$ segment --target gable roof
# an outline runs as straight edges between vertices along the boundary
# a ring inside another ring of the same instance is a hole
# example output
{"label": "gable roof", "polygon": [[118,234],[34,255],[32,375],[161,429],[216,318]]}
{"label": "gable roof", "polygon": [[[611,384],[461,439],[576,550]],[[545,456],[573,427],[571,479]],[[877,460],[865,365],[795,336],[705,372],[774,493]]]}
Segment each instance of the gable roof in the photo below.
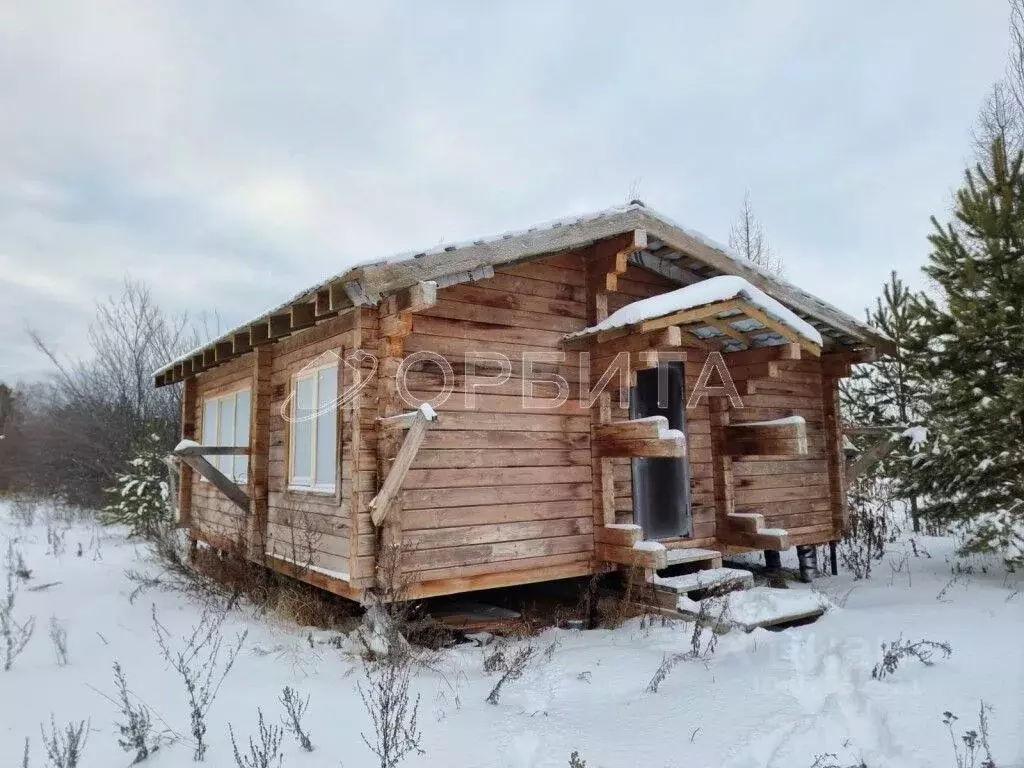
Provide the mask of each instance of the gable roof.
{"label": "gable roof", "polygon": [[157,386],[168,384],[231,359],[256,345],[280,338],[354,306],[375,304],[387,295],[427,280],[444,285],[487,278],[495,267],[533,260],[557,252],[584,247],[598,241],[638,229],[647,232],[648,249],[632,255],[631,262],[685,285],[720,275],[738,275],[783,304],[823,334],[825,346],[848,350],[874,348],[889,352],[893,343],[880,332],[782,278],[769,273],[738,254],[635,200],[630,204],[579,216],[559,219],[522,230],[359,263],[298,294],[272,310],[154,371]]}

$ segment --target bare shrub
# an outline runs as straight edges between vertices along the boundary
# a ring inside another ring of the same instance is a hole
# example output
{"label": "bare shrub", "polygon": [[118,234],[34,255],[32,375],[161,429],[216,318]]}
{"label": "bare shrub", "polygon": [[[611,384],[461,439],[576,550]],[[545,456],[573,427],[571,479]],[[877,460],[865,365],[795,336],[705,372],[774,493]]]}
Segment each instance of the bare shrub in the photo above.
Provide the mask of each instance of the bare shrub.
{"label": "bare shrub", "polygon": [[62,729],[58,729],[54,719],[51,714],[51,729],[48,734],[44,726],[40,726],[44,746],[50,766],[54,768],[77,768],[87,742],[89,725],[87,721],[81,721],[77,724],[69,722]]}
{"label": "bare shrub", "polygon": [[10,507],[12,517],[17,524],[24,528],[32,527],[35,522],[35,518],[38,507],[38,502],[32,499],[25,497],[19,497],[14,499]]}
{"label": "bare shrub", "polygon": [[364,616],[364,624],[357,636],[361,644],[364,659],[374,660],[382,656],[410,656],[415,664],[438,671],[439,649],[451,644],[454,634],[424,612],[421,603],[410,599],[411,580],[402,565],[407,549],[401,545],[382,544],[378,550],[376,584],[369,592],[369,607]]}
{"label": "bare shrub", "polygon": [[359,693],[373,723],[374,731],[371,737],[361,731],[363,741],[378,759],[380,768],[394,768],[410,753],[424,754],[420,744],[422,735],[417,726],[418,709],[420,697],[412,699],[409,688],[413,663],[410,654],[395,654],[376,662],[370,661],[365,664],[366,686],[358,685]]}
{"label": "bare shrub", "polygon": [[105,488],[110,488],[137,448],[154,431],[169,449],[179,432],[181,386],[153,388],[151,371],[198,344],[196,331],[184,316],[172,317],[159,308],[145,284],[126,280],[121,292],[97,305],[94,320],[89,324],[87,346],[78,358],[63,358],[35,331],[31,338],[52,363],[52,379],[41,385],[22,429],[24,486],[43,495],[63,497],[70,504],[95,509],[103,505]]}
{"label": "bare shrub", "polygon": [[66,549],[66,529],[62,528],[51,520],[47,522],[46,530],[47,542],[47,554],[55,557],[59,557],[63,555]]}
{"label": "bare shrub", "polygon": [[364,629],[358,635],[364,647],[363,661],[366,684],[358,684],[359,693],[373,723],[373,735],[361,732],[361,738],[377,758],[380,768],[394,768],[411,753],[423,754],[420,745],[422,734],[417,725],[420,697],[411,698],[410,684],[416,658],[406,636],[410,631],[414,607],[408,598],[410,584],[402,568],[404,551],[401,545],[381,544],[378,549],[376,586],[372,591],[372,603],[364,617]]}
{"label": "bare shrub", "polygon": [[221,664],[220,655],[224,646],[221,628],[226,615],[226,609],[216,610],[207,607],[203,612],[199,623],[188,637],[182,638],[183,646],[173,652],[169,645],[170,632],[158,621],[155,604],[151,610],[154,632],[164,660],[178,673],[184,683],[189,710],[191,733],[195,744],[193,757],[195,761],[203,761],[208,746],[205,738],[207,730],[206,717],[226,676],[230,671],[247,636],[247,631],[240,634],[226,650],[226,658]]}
{"label": "bare shrub", "polygon": [[848,496],[849,515],[843,537],[839,544],[839,558],[856,580],[870,578],[873,564],[883,558],[886,544],[895,540],[899,532],[895,524],[896,514],[894,499],[888,480],[869,474],[858,479],[851,485]]}
{"label": "bare shrub", "polygon": [[706,589],[704,598],[699,603],[693,622],[690,637],[690,650],[684,653],[666,654],[656,670],[646,689],[647,693],[657,693],[661,684],[680,662],[690,660],[706,660],[714,654],[717,644],[719,632],[727,630],[728,594],[741,586],[743,582],[738,579],[729,579]]}
{"label": "bare shrub", "polygon": [[700,602],[691,633],[691,649],[687,657],[694,659],[707,659],[713,654],[717,646],[718,632],[728,630],[727,620],[729,607],[728,594],[744,586],[741,579],[728,579],[711,587],[705,591],[705,597]]}
{"label": "bare shrub", "polygon": [[[318,521],[315,515],[307,510],[292,512],[286,523],[286,537],[284,559],[288,562],[292,577],[300,577],[309,572],[317,563],[319,556],[323,534],[318,525]],[[274,542],[274,555],[278,557],[278,542]]]}
{"label": "bare shrub", "polygon": [[539,656],[542,651],[531,641],[525,641],[516,649],[500,648],[485,657],[484,668],[491,673],[501,673],[499,678],[487,696],[486,701],[493,705],[498,705],[503,685],[521,678],[529,664]]}
{"label": "bare shrub", "polygon": [[17,547],[14,540],[9,540],[5,560],[5,565],[7,570],[14,573],[17,577],[23,581],[31,580],[32,572],[27,566],[21,549]]}
{"label": "bare shrub", "polygon": [[248,741],[249,748],[247,753],[241,753],[237,744],[233,730],[229,723],[229,731],[234,757],[237,768],[273,768],[273,766],[280,766],[283,759],[283,754],[280,749],[283,733],[280,727],[273,725],[267,725],[264,719],[262,710],[258,709],[258,736],[256,742],[251,736]]}
{"label": "bare shrub", "polygon": [[862,760],[844,765],[839,762],[839,757],[834,753],[823,753],[815,756],[814,761],[809,768],[868,768],[867,764]]}
{"label": "bare shrub", "polygon": [[977,729],[969,729],[958,736],[954,730],[954,724],[959,718],[950,711],[943,712],[943,722],[949,732],[956,762],[956,768],[997,768],[990,748],[988,714],[992,709],[982,701],[979,706],[979,721]]}
{"label": "bare shrub", "polygon": [[191,565],[189,554],[190,543],[185,532],[172,522],[162,519],[153,526],[148,542],[150,558],[160,566],[159,574],[129,569],[125,573],[126,577],[136,585],[128,599],[133,603],[141,595],[149,590],[183,593],[207,605],[222,600],[229,602],[237,598],[237,594],[232,592],[214,578],[205,575]]}
{"label": "bare shrub", "polygon": [[58,666],[62,667],[67,665],[69,661],[66,627],[55,617],[51,617],[49,627],[49,636],[52,642]]}
{"label": "bare shrub", "polygon": [[657,693],[661,683],[666,679],[673,668],[679,663],[689,657],[689,654],[683,653],[678,653],[674,654],[665,654],[661,662],[654,675],[646,687],[647,693]]}
{"label": "bare shrub", "polygon": [[904,659],[915,658],[923,664],[929,666],[934,665],[932,659],[936,652],[940,652],[943,658],[949,658],[952,652],[950,644],[943,642],[937,642],[923,639],[915,642],[903,641],[902,636],[890,643],[883,643],[881,647],[883,655],[882,660],[872,668],[872,678],[882,680],[893,674]]}
{"label": "bare shrub", "polygon": [[137,764],[146,759],[159,748],[159,739],[154,735],[151,715],[148,707],[143,703],[133,701],[129,691],[123,669],[116,660],[113,665],[117,700],[111,699],[119,708],[121,721],[116,724],[119,732],[118,744],[124,752],[136,754],[131,764]]}
{"label": "bare shrub", "polygon": [[285,715],[282,719],[285,727],[295,738],[299,743],[303,750],[311,753],[314,749],[309,732],[302,727],[302,719],[309,707],[309,697],[302,699],[300,694],[293,688],[287,686],[283,689],[280,701],[285,711]]}
{"label": "bare shrub", "polygon": [[3,671],[9,671],[17,657],[22,653],[30,640],[34,631],[35,621],[34,617],[30,617],[23,623],[15,619],[14,612],[16,601],[17,589],[16,576],[12,571],[8,571],[6,577],[6,594],[0,602],[0,638],[3,642]]}

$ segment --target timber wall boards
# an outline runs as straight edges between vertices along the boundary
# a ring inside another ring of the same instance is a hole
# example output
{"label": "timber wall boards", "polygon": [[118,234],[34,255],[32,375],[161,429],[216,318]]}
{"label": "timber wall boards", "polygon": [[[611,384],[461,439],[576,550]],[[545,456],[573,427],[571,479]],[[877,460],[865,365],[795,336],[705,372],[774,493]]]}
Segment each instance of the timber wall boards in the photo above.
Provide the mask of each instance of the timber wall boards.
{"label": "timber wall boards", "polygon": [[[341,355],[360,346],[363,333],[373,335],[373,328],[361,328],[361,312],[353,310],[274,344],[261,346],[241,357],[197,376],[193,404],[194,434],[201,437],[204,400],[247,387],[251,390],[250,444],[252,449],[249,478],[244,489],[253,501],[248,515],[230,502],[211,485],[192,473],[188,516],[194,537],[258,561],[266,556],[268,565],[293,574],[293,562],[338,574],[348,574],[356,540],[352,512],[363,489],[373,490],[376,474],[358,471],[356,454],[359,396],[342,406],[338,437],[339,480],[333,495],[288,490],[289,431],[282,410],[291,387],[292,376],[325,353]],[[339,365],[339,391],[350,386],[355,372],[345,365]]]}
{"label": "timber wall boards", "polygon": [[[193,534],[218,547],[235,550],[292,574],[291,560],[318,570],[294,574],[330,589],[324,574],[344,574],[356,589],[373,585],[378,533],[370,523],[368,506],[390,465],[397,439],[378,428],[377,418],[410,408],[396,397],[383,368],[342,407],[338,438],[339,482],[333,496],[288,490],[289,429],[280,411],[290,391],[292,376],[322,354],[361,350],[374,356],[340,367],[339,392],[374,374],[374,358],[389,366],[402,355],[433,352],[451,362],[454,386],[407,474],[399,502],[401,524],[393,533],[404,547],[406,576],[421,596],[584,575],[594,572],[594,505],[590,410],[579,402],[580,369],[574,353],[561,363],[563,335],[587,326],[584,262],[587,249],[496,270],[492,278],[438,289],[436,304],[413,314],[410,326],[394,322],[382,306],[353,309],[199,375],[187,385],[186,407],[196,436],[201,436],[204,399],[248,385],[253,394],[251,475],[245,491],[254,499],[248,516],[195,475],[188,481]],[[679,545],[718,547],[716,532],[726,511],[763,511],[767,526],[789,529],[792,544],[823,542],[835,537],[836,500],[825,407],[836,379],[823,380],[819,359],[776,360],[771,379],[751,377],[764,366],[734,367],[741,354],[748,361],[778,357],[773,350],[752,350],[726,357],[744,401],[744,409],[727,411],[732,423],[800,414],[806,418],[809,450],[805,456],[724,458],[714,447],[722,408],[705,398],[687,411],[694,535]],[[630,265],[608,297],[609,311],[677,287],[662,277]],[[433,401],[444,388],[444,373],[435,361],[421,360],[404,377],[412,398]],[[633,523],[631,460],[613,459],[615,520]],[[709,350],[691,338],[685,368],[687,394],[693,390]],[[569,400],[558,406],[549,402],[559,389],[545,374],[558,374],[570,384]],[[492,353],[508,356],[512,366],[505,381]],[[399,343],[380,329],[404,329]],[[613,408],[612,420],[628,419],[626,411]]]}
{"label": "timber wall boards", "polygon": [[[580,255],[570,254],[497,270],[491,279],[439,289],[436,305],[414,315],[411,333],[404,340],[404,353],[435,352],[451,361],[455,390],[437,409],[441,418],[430,430],[408,474],[401,493],[402,543],[409,550],[404,559],[409,578],[426,594],[580,575],[592,572],[593,520],[591,507],[590,416],[579,404],[579,367],[575,359],[559,362],[563,334],[585,328],[584,277]],[[430,401],[442,391],[444,375],[434,362],[413,365],[407,379],[412,396]],[[524,355],[541,362],[527,363],[526,376],[538,379],[555,372],[570,384],[569,401],[554,408],[549,401],[559,391],[552,381],[524,385]],[[500,368],[486,357],[497,352],[511,360],[507,381],[496,383]]]}

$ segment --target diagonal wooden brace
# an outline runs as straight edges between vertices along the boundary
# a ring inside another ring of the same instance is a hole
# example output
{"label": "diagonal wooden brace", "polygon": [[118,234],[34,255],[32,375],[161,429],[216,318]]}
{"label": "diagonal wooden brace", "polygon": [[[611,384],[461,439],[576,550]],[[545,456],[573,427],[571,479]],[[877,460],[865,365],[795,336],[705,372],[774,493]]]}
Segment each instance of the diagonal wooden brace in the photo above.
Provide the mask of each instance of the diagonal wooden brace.
{"label": "diagonal wooden brace", "polygon": [[421,409],[398,417],[390,417],[380,420],[388,426],[402,428],[408,427],[408,431],[395,459],[378,493],[369,503],[372,523],[379,528],[385,521],[400,491],[406,475],[414,460],[426,436],[426,431],[437,417],[435,413]]}
{"label": "diagonal wooden brace", "polygon": [[241,488],[204,458],[205,455],[249,455],[249,447],[219,446],[207,446],[191,445],[174,450],[173,454],[178,457],[195,471],[205,478],[219,490],[233,503],[247,513],[250,509],[250,498]]}

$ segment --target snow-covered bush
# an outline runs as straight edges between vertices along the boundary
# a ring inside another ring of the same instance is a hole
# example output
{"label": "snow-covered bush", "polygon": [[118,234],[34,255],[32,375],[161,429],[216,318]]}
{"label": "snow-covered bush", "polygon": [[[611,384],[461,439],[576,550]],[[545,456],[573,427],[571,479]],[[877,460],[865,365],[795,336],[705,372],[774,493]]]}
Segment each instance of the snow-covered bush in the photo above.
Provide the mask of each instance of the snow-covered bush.
{"label": "snow-covered bush", "polygon": [[169,647],[170,632],[158,621],[155,604],[152,609],[153,626],[157,641],[165,661],[179,674],[185,687],[189,710],[191,733],[195,744],[193,757],[195,761],[203,761],[208,745],[206,739],[207,726],[206,717],[224,680],[233,666],[249,632],[242,632],[227,650],[227,657],[222,664],[219,657],[223,646],[221,627],[226,616],[226,609],[205,609],[199,622],[188,637],[184,638],[181,649],[173,650]]}
{"label": "snow-covered bush", "polygon": [[890,643],[882,643],[883,658],[872,670],[872,678],[880,680],[894,673],[903,659],[910,658],[915,658],[928,667],[933,664],[932,658],[936,652],[940,652],[943,658],[949,658],[952,653],[951,647],[948,643],[925,640],[921,640],[914,642],[904,641],[901,637]]}
{"label": "snow-covered bush", "polygon": [[586,761],[580,758],[578,751],[573,751],[570,756],[569,761],[569,768],[586,768]]}
{"label": "snow-covered bush", "polygon": [[380,768],[395,768],[409,753],[423,754],[420,744],[422,736],[417,724],[419,696],[413,699],[410,692],[410,683],[414,662],[412,655],[408,653],[391,653],[380,657],[380,661],[364,660],[366,687],[358,683],[358,691],[370,716],[374,730],[371,735],[361,731],[361,738],[377,758]]}
{"label": "snow-covered bush", "polygon": [[848,503],[849,513],[843,537],[839,545],[839,557],[844,567],[850,570],[855,579],[869,578],[873,564],[884,557],[886,544],[892,542],[898,534],[898,528],[895,523],[896,513],[889,480],[870,474],[853,482],[848,493]]}
{"label": "snow-covered bush", "polygon": [[485,700],[489,703],[495,705],[499,703],[502,688],[506,683],[519,679],[533,660],[539,656],[541,650],[531,642],[527,641],[514,650],[500,649],[495,651],[486,658],[484,663],[485,671],[501,672],[501,675]]}
{"label": "snow-covered bush", "polygon": [[869,768],[864,761],[858,760],[854,763],[848,763],[844,764],[839,762],[839,757],[834,753],[825,753],[816,755],[814,761],[809,768]]}
{"label": "snow-covered bush", "polygon": [[121,720],[116,724],[119,732],[118,744],[124,751],[135,755],[131,764],[135,765],[148,758],[159,746],[159,740],[153,733],[152,720],[149,708],[140,702],[133,701],[129,691],[124,673],[119,662],[115,661],[113,666],[117,699],[113,700],[119,709]]}
{"label": "snow-covered bush", "polygon": [[302,727],[302,719],[309,707],[309,697],[302,699],[300,694],[293,688],[286,686],[283,690],[280,701],[285,710],[285,715],[282,719],[285,727],[295,738],[306,752],[313,752],[313,746],[309,732]]}
{"label": "snow-covered bush", "polygon": [[100,513],[100,521],[108,525],[123,525],[129,528],[129,536],[151,538],[157,534],[159,528],[171,521],[172,515],[167,478],[167,467],[163,460],[166,452],[158,435],[152,434],[141,447],[136,457],[130,461],[128,470],[119,476],[114,487],[107,489],[109,502]]}
{"label": "snow-covered bush", "polygon": [[67,640],[67,628],[55,617],[51,617],[49,628],[49,635],[53,645],[56,658],[58,665],[62,667],[68,664],[69,658]]}
{"label": "snow-covered bush", "polygon": [[674,654],[665,654],[660,664],[645,690],[649,693],[657,693],[661,683],[666,679],[673,668],[682,661],[689,657],[687,653],[676,653]]}
{"label": "snow-covered bush", "polygon": [[262,711],[258,708],[258,742],[250,736],[248,753],[241,753],[237,744],[233,730],[229,723],[229,731],[234,757],[237,768],[271,768],[282,765],[283,755],[280,749],[283,733],[281,728],[274,725],[266,725]]}
{"label": "snow-covered bush", "polygon": [[17,591],[16,574],[8,569],[6,577],[6,593],[0,601],[0,641],[4,642],[0,650],[3,654],[2,660],[4,671],[9,671],[16,659],[26,647],[32,636],[34,629],[34,616],[22,623],[17,621],[14,616]]}
{"label": "snow-covered bush", "polygon": [[59,558],[64,552],[66,548],[66,537],[67,529],[60,527],[54,520],[49,520],[47,523],[46,535],[47,533],[47,554],[54,556]]}
{"label": "snow-covered bush", "polygon": [[10,508],[12,517],[18,525],[27,528],[34,525],[36,512],[38,508],[38,503],[33,499],[25,497],[18,497],[13,500]]}
{"label": "snow-covered bush", "polygon": [[21,549],[17,547],[14,540],[9,540],[5,560],[6,569],[23,581],[28,581],[32,575],[32,571],[27,566]]}
{"label": "snow-covered bush", "polygon": [[963,542],[960,548],[960,554],[970,554],[996,552],[1000,554],[1009,570],[1013,570],[1024,567],[1024,514],[1020,513],[1024,505],[1023,500],[1010,510],[1003,510],[980,516],[966,524],[962,530]]}
{"label": "snow-covered bush", "polygon": [[982,701],[979,708],[979,724],[977,729],[969,729],[958,736],[955,732],[953,725],[959,718],[950,711],[943,712],[943,724],[947,726],[952,743],[957,768],[996,768],[989,742],[988,712],[992,709]]}
{"label": "snow-covered bush", "polygon": [[69,722],[62,729],[58,729],[51,714],[51,730],[47,734],[45,727],[41,726],[42,739],[49,763],[52,768],[77,768],[86,744],[88,736],[89,725],[88,721],[81,721],[77,724]]}

